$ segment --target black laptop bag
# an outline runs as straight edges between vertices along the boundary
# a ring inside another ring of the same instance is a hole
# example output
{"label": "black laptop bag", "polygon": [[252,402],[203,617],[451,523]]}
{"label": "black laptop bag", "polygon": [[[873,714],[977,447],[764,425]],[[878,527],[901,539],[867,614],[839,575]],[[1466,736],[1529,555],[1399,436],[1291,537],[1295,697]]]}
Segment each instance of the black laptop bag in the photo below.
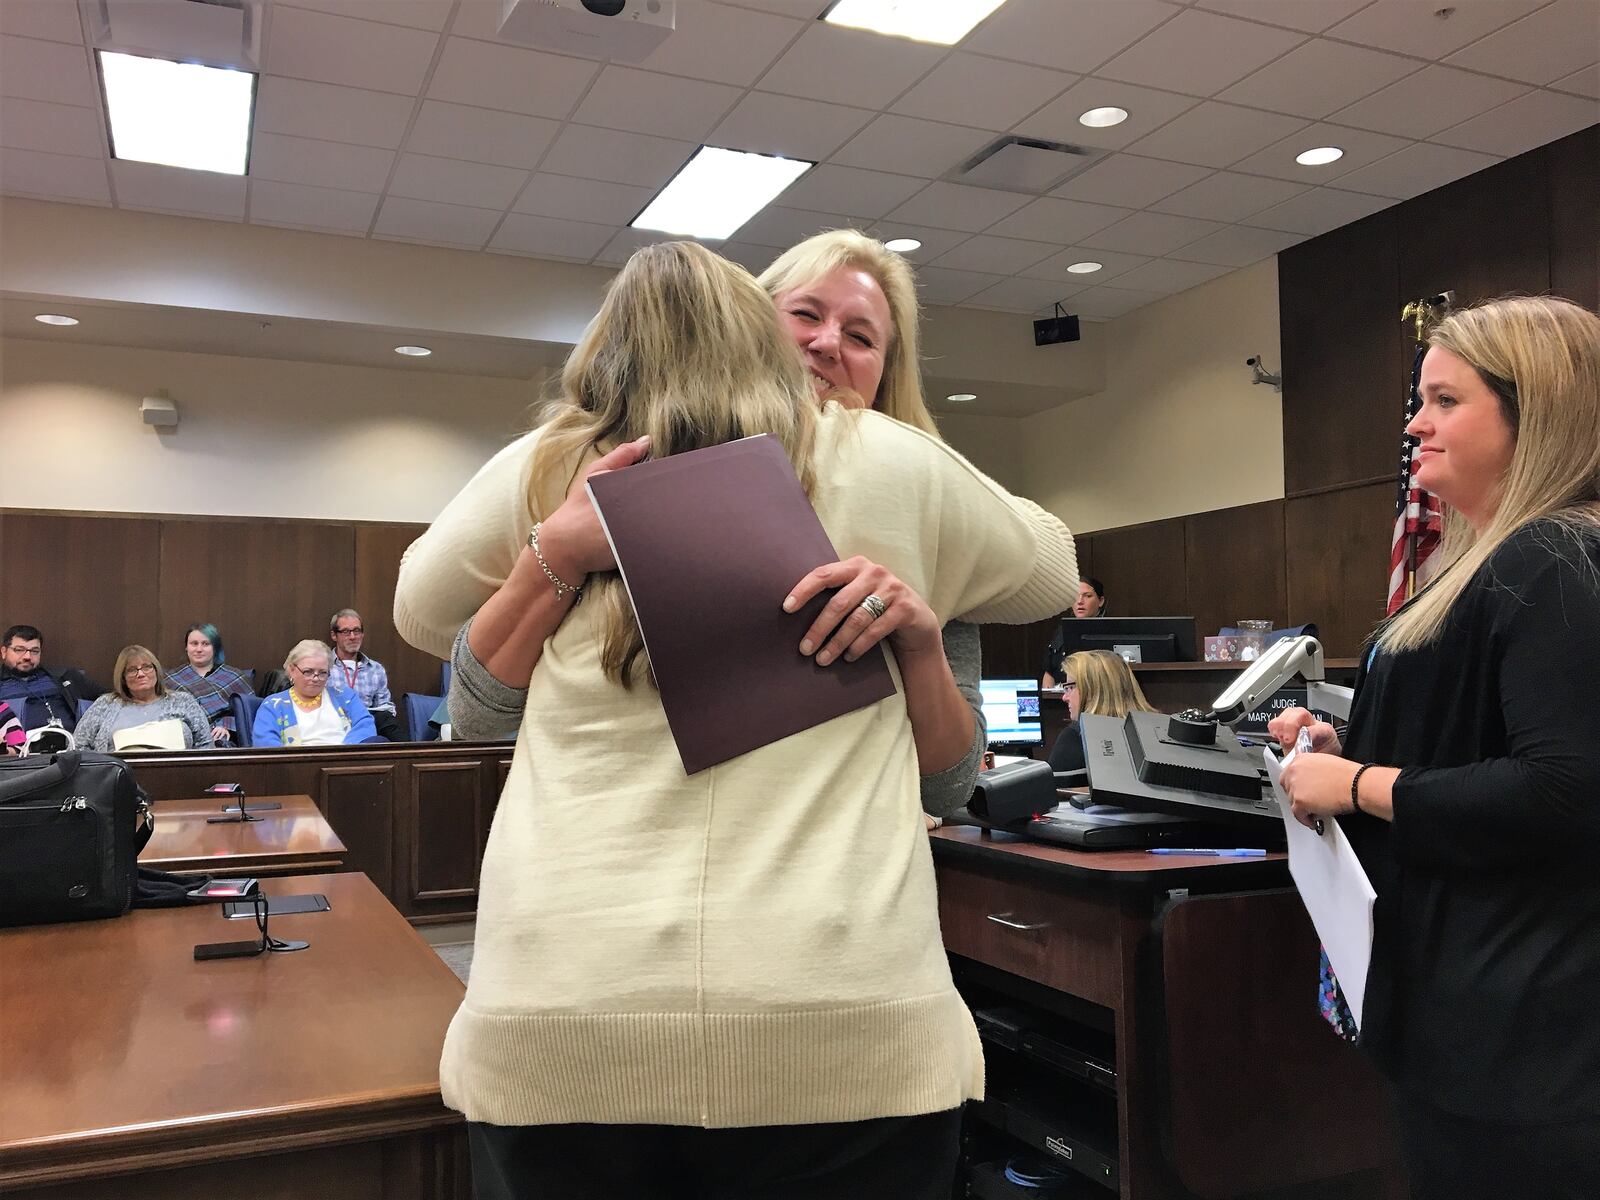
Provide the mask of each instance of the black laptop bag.
{"label": "black laptop bag", "polygon": [[119,916],[129,908],[137,875],[136,857],[150,830],[144,819],[148,807],[126,762],[111,755],[75,750],[44,756],[0,759],[0,925],[34,924]]}

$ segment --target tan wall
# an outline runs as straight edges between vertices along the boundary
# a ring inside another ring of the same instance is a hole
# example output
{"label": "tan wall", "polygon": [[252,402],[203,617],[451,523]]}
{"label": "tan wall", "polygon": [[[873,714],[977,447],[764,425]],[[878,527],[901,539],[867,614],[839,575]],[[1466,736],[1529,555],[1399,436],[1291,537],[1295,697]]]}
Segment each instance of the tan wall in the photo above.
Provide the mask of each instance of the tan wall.
{"label": "tan wall", "polygon": [[949,444],[972,462],[977,468],[1014,493],[1027,494],[1020,448],[1022,436],[1022,423],[1020,419],[1000,417],[945,413],[938,413],[935,418],[941,433]]}
{"label": "tan wall", "polygon": [[[512,380],[103,346],[68,346],[25,339],[0,341],[0,426],[9,438],[28,437],[33,453],[8,452],[0,478],[0,507],[187,514],[214,514],[428,522],[489,456],[524,426],[535,384]],[[160,432],[142,423],[138,400],[164,388],[179,407],[182,422],[175,430]]]}
{"label": "tan wall", "polygon": [[1278,498],[1284,495],[1281,397],[1267,385],[1252,385],[1245,358],[1260,353],[1272,368],[1280,368],[1277,269],[1274,258],[1135,311],[1109,324],[1105,352],[1106,390],[1019,421],[1022,492],[1057,514],[1079,533]]}

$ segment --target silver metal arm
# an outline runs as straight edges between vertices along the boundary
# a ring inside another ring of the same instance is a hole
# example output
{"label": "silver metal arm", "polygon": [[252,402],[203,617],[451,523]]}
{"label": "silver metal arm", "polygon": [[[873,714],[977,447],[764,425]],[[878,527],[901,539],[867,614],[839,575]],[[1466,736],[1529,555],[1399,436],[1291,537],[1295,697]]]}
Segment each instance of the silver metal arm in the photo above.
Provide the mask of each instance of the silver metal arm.
{"label": "silver metal arm", "polygon": [[1342,719],[1348,719],[1353,693],[1352,689],[1326,683],[1323,651],[1319,640],[1308,634],[1278,641],[1253,663],[1214,700],[1212,707],[1219,722],[1232,726],[1298,675],[1308,682],[1308,704]]}

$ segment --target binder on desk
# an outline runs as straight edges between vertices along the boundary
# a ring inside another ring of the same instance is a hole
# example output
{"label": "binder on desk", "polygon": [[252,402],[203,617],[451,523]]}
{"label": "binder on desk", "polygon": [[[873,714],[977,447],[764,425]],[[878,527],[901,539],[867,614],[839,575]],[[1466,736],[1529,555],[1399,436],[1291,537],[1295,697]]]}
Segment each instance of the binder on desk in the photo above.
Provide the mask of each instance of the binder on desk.
{"label": "binder on desk", "polygon": [[893,695],[894,685],[881,649],[852,663],[839,659],[824,669],[797,651],[800,640],[832,593],[825,591],[793,615],[782,611],[783,600],[808,571],[839,558],[800,485],[781,443],[770,435],[760,435],[595,476],[587,484],[637,616],[667,719],[686,772],[691,774]]}

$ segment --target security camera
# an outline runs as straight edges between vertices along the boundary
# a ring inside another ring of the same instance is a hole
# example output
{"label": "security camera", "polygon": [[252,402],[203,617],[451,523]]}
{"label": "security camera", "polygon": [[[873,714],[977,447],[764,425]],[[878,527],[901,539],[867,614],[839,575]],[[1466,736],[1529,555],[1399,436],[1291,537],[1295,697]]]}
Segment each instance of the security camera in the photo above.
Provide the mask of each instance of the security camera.
{"label": "security camera", "polygon": [[626,6],[626,0],[579,0],[585,10],[600,16],[612,17],[620,15]]}
{"label": "security camera", "polygon": [[1255,355],[1246,358],[1246,364],[1252,371],[1252,384],[1269,384],[1278,392],[1282,392],[1282,376],[1265,370],[1261,356]]}
{"label": "security camera", "polygon": [[1261,360],[1260,360],[1259,356],[1251,356],[1246,359],[1246,365],[1253,368],[1258,366]]}

